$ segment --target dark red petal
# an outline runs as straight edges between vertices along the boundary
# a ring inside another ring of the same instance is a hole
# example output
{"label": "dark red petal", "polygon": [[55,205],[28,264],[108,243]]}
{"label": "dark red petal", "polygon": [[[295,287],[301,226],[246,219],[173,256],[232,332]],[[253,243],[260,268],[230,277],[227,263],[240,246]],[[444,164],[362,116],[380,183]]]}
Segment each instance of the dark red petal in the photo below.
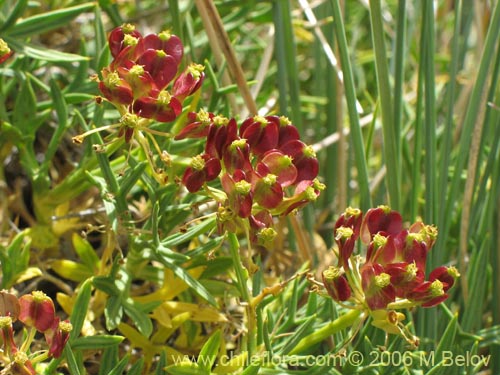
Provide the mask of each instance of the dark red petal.
{"label": "dark red petal", "polygon": [[150,74],[159,90],[161,90],[167,86],[175,76],[177,73],[178,66],[175,60],[172,56],[166,55],[161,51],[151,49],[147,49],[137,60],[137,64],[142,65],[146,71]]}
{"label": "dark red petal", "polygon": [[366,212],[361,229],[361,238],[363,242],[367,244],[372,240],[373,236],[379,232],[383,232],[387,235],[397,235],[402,229],[402,218],[399,212],[391,210],[388,206],[380,206],[379,207],[370,209]]}
{"label": "dark red petal", "polygon": [[205,76],[203,72],[199,72],[198,76],[194,76],[192,72],[190,72],[188,67],[175,81],[172,90],[173,96],[177,97],[181,102],[187,97],[191,95],[198,90],[201,86]]}
{"label": "dark red petal", "polygon": [[269,209],[275,208],[280,204],[283,199],[283,191],[281,185],[277,182],[270,184],[265,182],[261,179],[258,179],[254,186],[254,200],[263,207]]}
{"label": "dark red petal", "polygon": [[251,124],[247,119],[242,125],[240,129],[241,137],[247,139],[250,146],[251,150],[255,155],[260,156],[266,152],[277,147],[278,143],[279,132],[278,125],[273,121],[269,121],[265,118],[257,117],[252,118]]}
{"label": "dark red petal", "polygon": [[190,167],[188,167],[184,173],[182,181],[184,185],[185,185],[189,192],[194,193],[200,190],[203,185],[205,182],[204,177],[204,173],[197,171]]}
{"label": "dark red petal", "polygon": [[183,45],[179,37],[164,32],[159,34],[149,34],[144,37],[144,42],[146,49],[162,50],[168,55],[173,57],[177,65],[179,64],[182,58],[183,54]]}
{"label": "dark red petal", "polygon": [[278,150],[270,150],[264,154],[264,156],[260,162],[257,165],[256,169],[259,174],[264,175],[271,173],[276,175],[280,184],[284,187],[290,186],[296,181],[298,173],[296,167],[293,163],[290,157],[284,154]]}
{"label": "dark red petal", "polygon": [[213,158],[211,158],[205,162],[205,181],[210,181],[218,177],[221,171],[221,165],[219,159]]}

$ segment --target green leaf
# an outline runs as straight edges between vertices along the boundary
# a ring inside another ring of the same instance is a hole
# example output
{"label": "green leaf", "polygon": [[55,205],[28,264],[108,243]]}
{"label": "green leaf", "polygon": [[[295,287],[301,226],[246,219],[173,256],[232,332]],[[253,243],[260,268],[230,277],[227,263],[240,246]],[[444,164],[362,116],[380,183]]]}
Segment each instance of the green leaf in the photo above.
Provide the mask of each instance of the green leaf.
{"label": "green leaf", "polygon": [[71,346],[69,343],[66,343],[64,350],[64,354],[68,365],[69,371],[71,375],[79,375],[81,374],[80,367],[77,362],[75,355]]}
{"label": "green leaf", "polygon": [[456,314],[450,321],[444,333],[441,337],[439,344],[435,352],[436,358],[440,359],[442,355],[443,351],[448,351],[452,350],[455,344],[455,340],[457,332],[458,324],[458,315]]}
{"label": "green leaf", "polygon": [[75,6],[35,15],[24,19],[16,23],[15,26],[6,31],[6,35],[18,38],[23,38],[43,33],[63,26],[67,26],[68,23],[79,15],[85,12],[90,11],[95,8],[95,3],[91,2]]}
{"label": "green leaf", "polygon": [[130,357],[131,356],[127,355],[123,357],[118,363],[108,374],[109,375],[122,375],[129,361]]}
{"label": "green leaf", "polygon": [[123,308],[121,299],[117,296],[109,296],[105,309],[105,313],[106,325],[107,329],[111,330],[116,328],[122,320],[123,314]]}
{"label": "green leaf", "polygon": [[279,353],[288,354],[292,349],[296,347],[299,342],[310,333],[316,319],[316,315],[312,315],[295,330],[293,335],[289,336],[285,342]]}
{"label": "green leaf", "polygon": [[107,276],[95,276],[97,277],[93,277],[92,282],[94,286],[95,287],[100,290],[111,296],[115,295],[116,296],[120,294],[119,290],[115,284],[114,280]]}
{"label": "green leaf", "polygon": [[71,315],[70,320],[73,326],[73,329],[70,335],[70,340],[74,340],[80,333],[82,329],[86,317],[91,296],[92,286],[92,279],[88,279],[82,283],[79,289],[78,293]]}
{"label": "green leaf", "polygon": [[140,358],[132,365],[127,373],[127,375],[141,375],[143,371],[144,363],[144,358]]}
{"label": "green leaf", "polygon": [[220,330],[216,330],[203,346],[199,354],[197,362],[198,366],[205,370],[205,371],[210,372],[215,362],[216,357],[220,347],[222,335]]}
{"label": "green leaf", "polygon": [[7,14],[8,14],[7,18],[0,27],[0,32],[4,32],[13,26],[24,11],[26,7],[28,4],[28,0],[18,0],[13,8],[9,10]]}
{"label": "green leaf", "polygon": [[57,116],[57,127],[45,152],[44,160],[41,166],[43,173],[47,173],[51,162],[59,147],[64,133],[68,127],[68,109],[63,95],[57,83],[54,79],[50,79],[50,91],[52,104]]}
{"label": "green leaf", "polygon": [[80,282],[89,278],[93,276],[93,272],[88,269],[85,265],[70,260],[64,259],[59,259],[51,262],[51,269],[55,272],[60,276],[71,281]]}
{"label": "green leaf", "polygon": [[216,307],[218,306],[216,300],[200,282],[195,279],[188,273],[187,273],[185,269],[179,266],[172,263],[166,262],[162,262],[165,266],[171,269],[177,277],[178,277],[182,280],[194,290],[199,296],[203,298],[213,306]]}
{"label": "green leaf", "polygon": [[87,240],[83,239],[81,236],[76,233],[73,233],[72,238],[72,242],[75,250],[79,258],[82,262],[90,271],[94,272],[99,266],[100,261],[94,249]]}
{"label": "green leaf", "polygon": [[102,355],[100,359],[100,363],[98,375],[107,375],[117,364],[119,360],[119,349],[118,345],[112,345],[114,346],[106,347],[103,351]]}
{"label": "green leaf", "polygon": [[199,235],[208,232],[214,228],[216,223],[216,219],[215,216],[204,221],[200,224],[194,226],[190,228],[184,233],[177,233],[169,237],[162,242],[163,246],[167,247],[172,247],[180,244],[190,240]]}
{"label": "green leaf", "polygon": [[19,54],[23,54],[36,60],[39,60],[56,63],[71,62],[77,62],[86,60],[90,59],[88,57],[82,56],[75,54],[63,52],[57,50],[45,48],[41,46],[32,45],[28,43],[20,42],[10,37],[6,36],[5,35],[4,39],[9,45],[9,46]]}
{"label": "green leaf", "polygon": [[124,340],[124,336],[112,335],[98,335],[94,336],[85,336],[79,337],[72,341],[71,345],[73,349],[89,350],[102,349],[118,345]]}
{"label": "green leaf", "polygon": [[135,302],[131,299],[127,299],[123,304],[124,312],[133,320],[134,324],[143,335],[147,337],[151,335],[153,328],[152,322],[147,313],[145,313],[137,307]]}

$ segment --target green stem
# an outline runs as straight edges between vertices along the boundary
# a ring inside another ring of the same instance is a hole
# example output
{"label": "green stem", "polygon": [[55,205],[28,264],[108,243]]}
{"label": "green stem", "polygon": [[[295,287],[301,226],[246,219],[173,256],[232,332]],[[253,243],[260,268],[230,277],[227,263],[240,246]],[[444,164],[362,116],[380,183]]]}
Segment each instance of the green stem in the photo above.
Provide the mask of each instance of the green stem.
{"label": "green stem", "polygon": [[238,285],[242,298],[246,304],[247,324],[248,359],[253,357],[251,356],[255,353],[256,347],[256,313],[254,305],[251,302],[251,293],[248,287],[248,270],[243,265],[240,254],[240,246],[236,234],[232,233],[228,233],[229,246]]}
{"label": "green stem", "polygon": [[359,319],[364,319],[364,315],[361,310],[350,310],[350,311],[336,319],[330,322],[321,328],[315,331],[301,340],[299,342],[290,352],[289,355],[295,355],[305,351],[305,350],[318,343],[326,339],[332,335],[342,330],[354,325]]}

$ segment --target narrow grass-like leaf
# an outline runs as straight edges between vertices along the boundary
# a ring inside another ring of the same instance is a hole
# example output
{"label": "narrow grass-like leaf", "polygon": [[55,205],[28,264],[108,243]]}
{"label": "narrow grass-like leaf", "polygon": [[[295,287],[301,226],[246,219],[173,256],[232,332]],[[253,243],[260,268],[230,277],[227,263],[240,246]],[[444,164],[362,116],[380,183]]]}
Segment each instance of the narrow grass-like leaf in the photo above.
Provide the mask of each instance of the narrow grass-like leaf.
{"label": "narrow grass-like leaf", "polygon": [[137,183],[148,164],[146,161],[137,164],[132,168],[127,171],[123,178],[119,181],[120,187],[120,192],[125,200],[126,196]]}
{"label": "narrow grass-like leaf", "polygon": [[124,336],[112,335],[97,335],[93,336],[85,336],[79,337],[72,341],[72,349],[90,350],[101,349],[118,345],[124,340]]}
{"label": "narrow grass-like leaf", "polygon": [[69,371],[71,375],[80,375],[81,373],[80,368],[84,366],[83,365],[81,366],[77,363],[75,355],[73,351],[73,349],[69,343],[66,343],[65,347],[63,352],[67,362]]}
{"label": "narrow grass-like leaf", "polygon": [[392,208],[397,210],[400,209],[400,157],[397,153],[400,140],[400,134],[396,133],[394,127],[393,113],[392,90],[389,83],[388,61],[386,55],[385,36],[383,26],[381,0],[372,0],[370,3],[370,11],[373,43],[373,47],[375,54],[375,62],[379,95],[379,100],[381,104],[382,124],[384,139],[384,152],[386,169],[387,187],[389,195],[389,203]]}
{"label": "narrow grass-like leaf", "polygon": [[333,11],[335,32],[339,48],[347,105],[350,122],[351,136],[354,150],[358,181],[360,193],[360,208],[364,211],[371,207],[371,199],[369,187],[368,176],[362,133],[356,106],[356,91],[354,85],[354,80],[349,55],[349,48],[347,42],[341,9],[339,0],[331,0]]}
{"label": "narrow grass-like leaf", "polygon": [[222,334],[220,330],[213,333],[201,349],[199,353],[197,363],[199,367],[209,373],[211,370],[214,364],[220,347]]}
{"label": "narrow grass-like leaf", "polygon": [[153,330],[153,325],[151,319],[148,314],[140,310],[132,300],[128,300],[123,303],[124,310],[127,315],[131,318],[135,325],[138,329],[145,337],[149,337]]}
{"label": "narrow grass-like leaf", "polygon": [[473,291],[466,302],[466,308],[461,318],[461,327],[467,332],[479,327],[482,319],[482,314],[486,292],[486,284],[487,273],[483,271],[486,270],[489,263],[489,246],[491,246],[491,237],[487,237],[483,241],[480,249],[473,254],[471,260],[466,277],[468,282],[469,290]]}
{"label": "narrow grass-like leaf", "polygon": [[72,243],[74,247],[76,254],[77,252],[78,257],[82,262],[89,270],[94,271],[98,267],[101,259],[97,256],[96,252],[92,246],[87,240],[83,238],[77,233],[73,233],[72,238]]}
{"label": "narrow grass-like leaf", "polygon": [[139,358],[130,368],[127,373],[127,375],[140,375],[143,373],[144,363],[145,363],[144,358]]}
{"label": "narrow grass-like leaf", "polygon": [[53,134],[49,144],[45,152],[45,157],[43,162],[40,167],[42,171],[41,173],[47,173],[50,164],[60,145],[63,136],[68,127],[68,109],[63,95],[57,83],[54,79],[50,79],[50,91],[52,102],[52,104],[57,116],[57,126]]}
{"label": "narrow grass-like leaf", "polygon": [[285,340],[283,347],[279,350],[278,354],[282,354],[285,355],[289,354],[292,349],[296,347],[301,340],[308,334],[309,334],[313,325],[317,318],[318,317],[314,314],[309,316],[306,321],[301,324],[297,329],[295,329],[293,334]]}
{"label": "narrow grass-like leaf", "polygon": [[352,310],[342,315],[335,320],[325,324],[325,325],[318,329],[314,332],[301,339],[298,343],[289,353],[291,355],[302,353],[306,351],[313,346],[324,340],[335,333],[336,333],[353,325],[361,318],[361,311],[357,310]]}
{"label": "narrow grass-like leaf", "polygon": [[91,296],[92,286],[92,281],[93,280],[89,279],[82,283],[78,291],[78,293],[70,318],[70,320],[73,326],[73,330],[70,334],[70,340],[74,340],[80,333],[83,327],[88,310],[90,300]]}
{"label": "narrow grass-like leaf", "polygon": [[26,8],[28,4],[28,0],[18,0],[13,8],[8,11],[7,17],[0,27],[0,32],[4,33],[6,31],[10,29],[22,15]]}
{"label": "narrow grass-like leaf", "polygon": [[85,12],[92,10],[97,5],[93,2],[83,4],[56,10],[43,13],[28,17],[16,23],[13,27],[6,31],[6,34],[12,37],[23,38],[49,31],[68,24],[73,19]]}
{"label": "narrow grass-like leaf", "polygon": [[108,374],[109,375],[122,375],[130,359],[130,357],[129,355],[125,355],[116,365]]}
{"label": "narrow grass-like leaf", "polygon": [[494,51],[500,35],[500,3],[496,3],[493,9],[491,19],[485,41],[482,55],[479,64],[478,72],[475,81],[467,108],[461,134],[459,146],[456,154],[457,156],[454,167],[453,176],[447,196],[446,209],[441,212],[438,223],[441,234],[436,243],[436,248],[431,258],[431,262],[429,266],[434,267],[439,264],[443,263],[444,248],[453,216],[452,212],[456,204],[456,201],[461,184],[461,178],[469,150],[472,137],[472,133],[481,102],[484,88],[488,78],[488,74],[493,58]]}
{"label": "narrow grass-like leaf", "polygon": [[456,341],[455,341],[458,329],[458,315],[456,314],[450,321],[447,326],[445,331],[441,337],[438,345],[436,349],[433,353],[437,359],[440,359],[444,351],[452,351],[455,345]]}
{"label": "narrow grass-like leaf", "polygon": [[279,86],[284,91],[280,91],[280,97],[289,97],[289,105],[281,108],[281,111],[286,115],[290,115],[292,121],[297,127],[302,134],[303,130],[300,97],[300,90],[299,86],[297,62],[295,57],[297,56],[295,43],[294,30],[292,24],[292,12],[289,0],[278,0],[274,3],[275,9],[274,16],[279,18],[276,22],[275,32],[283,34],[278,39],[283,41],[283,45],[277,45],[277,58],[279,67],[284,70],[281,75],[287,84],[285,89],[284,85]]}
{"label": "narrow grass-like leaf", "polygon": [[118,345],[113,345],[115,346],[106,347],[103,351],[101,359],[101,364],[99,367],[99,371],[98,375],[107,375],[115,367],[119,360],[119,350]]}
{"label": "narrow grass-like leaf", "polygon": [[423,60],[425,79],[425,140],[424,144],[425,148],[425,195],[424,220],[429,223],[433,223],[437,221],[436,209],[437,205],[437,186],[437,177],[436,142],[436,125],[435,102],[436,102],[435,93],[434,44],[435,35],[434,24],[434,8],[432,2],[423,2],[423,26],[425,35],[425,39],[427,44],[423,56]]}
{"label": "narrow grass-like leaf", "polygon": [[190,228],[184,233],[177,233],[173,235],[162,241],[162,245],[166,247],[172,247],[180,244],[190,240],[199,235],[203,233],[206,233],[214,228],[216,223],[216,219],[215,216],[202,221],[204,222]]}

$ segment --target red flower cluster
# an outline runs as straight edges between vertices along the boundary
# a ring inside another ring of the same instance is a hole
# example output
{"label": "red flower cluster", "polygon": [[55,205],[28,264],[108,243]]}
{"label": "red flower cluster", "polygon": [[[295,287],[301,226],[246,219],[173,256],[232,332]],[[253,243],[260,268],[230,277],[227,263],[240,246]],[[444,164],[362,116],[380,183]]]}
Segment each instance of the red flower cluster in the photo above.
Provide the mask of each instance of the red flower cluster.
{"label": "red flower cluster", "polygon": [[[110,65],[102,70],[102,79],[98,85],[103,96],[117,107],[122,115],[131,114],[136,115],[134,123],[123,124],[120,130],[120,135],[124,135],[127,142],[131,140],[135,127],[142,126],[141,119],[152,119],[162,122],[172,122],[182,111],[182,104],[185,98],[191,95],[200,88],[204,78],[203,66],[196,64],[189,65],[183,72],[178,75],[179,66],[183,55],[183,46],[180,39],[166,31],[160,33],[143,36],[137,31],[133,25],[126,24],[112,30],[108,38],[109,47],[113,60]],[[172,87],[168,88],[174,79]]]}
{"label": "red flower cluster", "polygon": [[312,148],[301,141],[296,127],[285,117],[271,116],[264,117],[256,116],[246,119],[238,129],[236,120],[201,111],[187,115],[189,119],[187,126],[174,138],[178,140],[186,138],[207,138],[204,153],[192,159],[191,165],[186,169],[182,180],[189,192],[197,192],[207,182],[215,179],[220,176],[222,187],[227,197],[219,209],[219,223],[226,229],[232,230],[239,219],[248,219],[254,239],[265,243],[272,237],[272,215],[284,215],[316,199],[323,187],[316,179],[318,172],[318,161]]}
{"label": "red flower cluster", "polygon": [[[60,357],[73,327],[69,321],[61,321],[55,314],[55,308],[52,300],[42,292],[35,291],[28,295],[23,295],[19,299],[14,295],[1,290],[0,295],[0,334],[2,339],[3,349],[3,355],[1,359],[4,361],[11,361],[7,365],[11,367],[12,373],[21,374],[35,374],[33,363],[29,358],[27,354],[32,340],[36,331],[44,334],[45,339],[49,348],[46,357],[51,357],[56,358]],[[14,338],[13,323],[18,320],[28,328],[33,329],[33,334],[28,335],[26,341],[22,344],[20,348],[16,345]],[[43,357],[37,356],[39,360]]]}
{"label": "red flower cluster", "polygon": [[[338,302],[350,301],[370,311],[404,308],[415,306],[429,307],[437,305],[448,298],[447,292],[454,284],[459,275],[454,267],[438,267],[430,273],[428,280],[425,280],[426,257],[437,237],[437,229],[433,226],[425,225],[421,222],[416,222],[407,229],[403,229],[403,221],[400,214],[386,206],[381,206],[368,210],[364,216],[359,209],[348,208],[337,221],[334,228],[339,254],[337,267],[333,266],[323,272],[323,283],[330,296]],[[353,257],[354,246],[359,237],[367,247],[366,259],[360,264],[359,257]],[[394,321],[396,325],[400,319]]]}

